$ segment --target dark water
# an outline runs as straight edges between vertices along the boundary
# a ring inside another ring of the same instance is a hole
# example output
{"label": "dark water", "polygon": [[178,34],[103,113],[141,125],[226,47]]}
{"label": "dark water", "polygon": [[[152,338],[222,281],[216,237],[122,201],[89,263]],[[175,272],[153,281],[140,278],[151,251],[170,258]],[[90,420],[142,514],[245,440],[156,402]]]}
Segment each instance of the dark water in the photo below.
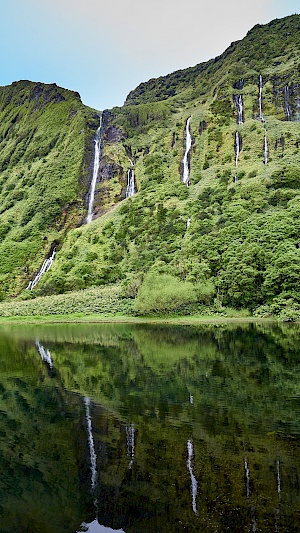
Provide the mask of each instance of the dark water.
{"label": "dark water", "polygon": [[116,325],[65,325],[32,327],[0,327],[0,533],[54,533],[88,531],[92,533],[107,533],[113,530],[131,533],[218,532],[300,532],[300,329],[296,326],[268,326],[264,325],[183,327]]}

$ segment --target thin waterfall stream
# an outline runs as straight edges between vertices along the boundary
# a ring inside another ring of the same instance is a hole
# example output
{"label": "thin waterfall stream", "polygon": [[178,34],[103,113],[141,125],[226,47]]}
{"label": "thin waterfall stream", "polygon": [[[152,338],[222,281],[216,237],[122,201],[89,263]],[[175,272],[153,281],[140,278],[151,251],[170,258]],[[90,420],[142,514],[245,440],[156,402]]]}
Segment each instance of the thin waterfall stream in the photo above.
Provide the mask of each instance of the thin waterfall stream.
{"label": "thin waterfall stream", "polygon": [[244,121],[244,110],[243,97],[240,93],[239,95],[233,95],[233,99],[237,112],[237,124],[239,125],[243,125]]}
{"label": "thin waterfall stream", "polygon": [[268,145],[267,136],[267,132],[265,129],[264,142],[264,164],[267,165],[268,163]]}
{"label": "thin waterfall stream", "polygon": [[56,248],[54,248],[50,257],[48,258],[43,262],[42,266],[37,274],[33,280],[29,282],[28,287],[27,285],[27,290],[32,290],[37,284],[40,280],[43,275],[44,274],[50,269],[54,261],[56,253]]}
{"label": "thin waterfall stream", "polygon": [[262,98],[263,82],[262,75],[260,75],[259,78],[259,93],[258,97],[259,109],[259,117],[258,117],[262,122],[266,122],[265,121],[262,111]]}
{"label": "thin waterfall stream", "polygon": [[129,168],[127,174],[127,185],[125,193],[125,197],[127,198],[131,197],[135,195],[137,191],[135,180],[134,168]]}
{"label": "thin waterfall stream", "polygon": [[96,184],[99,170],[101,153],[101,147],[102,125],[102,114],[100,117],[100,124],[97,130],[96,135],[94,140],[95,146],[93,173],[92,179],[89,192],[89,197],[88,214],[86,220],[87,225],[92,221],[93,215],[93,210]]}
{"label": "thin waterfall stream", "polygon": [[189,177],[190,173],[190,162],[189,162],[191,146],[192,146],[192,138],[190,132],[190,122],[191,118],[190,116],[187,120],[185,130],[185,151],[184,156],[182,161],[183,169],[182,182],[186,184],[188,186],[190,185],[190,181]]}

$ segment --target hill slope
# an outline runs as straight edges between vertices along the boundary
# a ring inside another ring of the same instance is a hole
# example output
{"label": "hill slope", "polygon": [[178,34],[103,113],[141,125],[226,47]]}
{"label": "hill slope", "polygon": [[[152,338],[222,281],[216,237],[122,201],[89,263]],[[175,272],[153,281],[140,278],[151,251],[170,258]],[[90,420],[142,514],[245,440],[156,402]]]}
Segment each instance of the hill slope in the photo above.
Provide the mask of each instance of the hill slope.
{"label": "hill slope", "polygon": [[[300,15],[296,15],[264,25],[254,27],[242,41],[233,44],[215,60],[144,83],[129,94],[124,106],[103,113],[102,152],[94,208],[97,219],[72,231],[69,226],[78,224],[84,212],[83,191],[87,192],[86,142],[79,144],[80,137],[64,132],[65,143],[78,142],[71,150],[72,156],[62,159],[72,165],[77,190],[67,189],[71,199],[58,200],[52,196],[52,208],[75,202],[74,211],[67,209],[64,235],[53,266],[32,292],[36,294],[50,294],[122,281],[125,294],[136,298],[136,312],[179,309],[189,313],[201,304],[227,305],[277,313],[288,311],[291,316],[299,315],[300,243],[299,221],[300,201],[299,179],[300,107]],[[188,118],[193,147],[185,160],[190,169],[189,186],[182,182]],[[138,193],[125,200],[126,180],[133,163]],[[43,248],[44,225],[32,257]],[[24,253],[18,251],[19,263],[10,279],[24,266]],[[89,128],[84,138],[90,141],[89,165],[92,163],[92,136]],[[84,114],[93,118],[93,113],[81,105],[76,121]],[[0,177],[5,188],[9,183],[7,170],[3,168]],[[48,243],[57,236],[49,224],[47,234]],[[44,173],[47,169],[47,159],[37,167]],[[1,222],[6,222],[9,208],[1,214]],[[9,144],[2,139],[1,157]],[[10,244],[13,239],[12,228],[6,236]],[[51,110],[62,103],[50,103]],[[155,296],[152,288],[161,287]],[[85,179],[79,179],[83,167]],[[17,209],[15,200],[11,209]],[[78,165],[74,171],[75,157]]]}

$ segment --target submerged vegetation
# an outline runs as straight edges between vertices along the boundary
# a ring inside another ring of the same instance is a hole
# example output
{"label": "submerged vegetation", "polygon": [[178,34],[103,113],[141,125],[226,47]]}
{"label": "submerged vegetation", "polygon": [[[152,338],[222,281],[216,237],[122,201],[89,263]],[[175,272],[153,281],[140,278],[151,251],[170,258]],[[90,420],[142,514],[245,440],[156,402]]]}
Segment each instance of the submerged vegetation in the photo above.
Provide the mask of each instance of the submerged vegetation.
{"label": "submerged vegetation", "polygon": [[[98,113],[82,105],[78,94],[55,87],[23,81],[0,89],[0,170],[1,300],[16,296],[20,299],[65,293],[71,303],[73,290],[119,290],[135,314],[196,313],[204,308],[216,312],[228,307],[238,310],[245,309],[258,316],[278,316],[287,321],[300,318],[300,170],[300,114],[300,15],[295,15],[252,29],[242,41],[233,44],[215,60],[144,83],[130,93],[123,107],[103,112],[102,153],[94,202],[95,221],[84,225],[93,158],[93,139],[99,123]],[[54,264],[30,294],[24,290],[54,246],[57,252]],[[186,123],[189,116],[192,145],[188,160],[190,185],[181,182]],[[138,193],[125,200],[127,171],[133,167]]]}

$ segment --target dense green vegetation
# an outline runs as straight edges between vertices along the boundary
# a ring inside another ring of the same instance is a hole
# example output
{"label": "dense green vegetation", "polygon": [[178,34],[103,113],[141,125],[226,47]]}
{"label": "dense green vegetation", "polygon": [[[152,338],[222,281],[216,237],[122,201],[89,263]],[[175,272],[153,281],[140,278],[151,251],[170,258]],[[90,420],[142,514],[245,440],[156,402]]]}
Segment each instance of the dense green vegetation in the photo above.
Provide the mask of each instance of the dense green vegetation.
{"label": "dense green vegetation", "polygon": [[45,85],[26,81],[22,81],[0,89],[0,245],[1,264],[0,269],[0,298],[2,299],[8,294],[16,294],[27,285],[53,247],[61,242],[66,231],[81,222],[85,209],[84,199],[88,189],[89,173],[90,147],[96,126],[95,113],[84,107],[78,94],[59,88],[55,85]]}
{"label": "dense green vegetation", "polygon": [[[300,130],[299,113],[300,91],[300,15],[296,15],[262,26],[255,26],[242,41],[234,43],[215,60],[144,83],[130,93],[123,107],[103,112],[102,155],[94,209],[98,217],[90,225],[72,229],[83,221],[87,188],[87,167],[93,158],[91,127],[97,128],[97,116],[82,105],[73,93],[61,102],[48,101],[33,112],[36,100],[25,101],[20,108],[31,106],[32,137],[18,164],[15,157],[24,146],[16,128],[27,130],[15,99],[2,107],[8,134],[1,136],[0,157],[3,161],[0,180],[10,208],[4,202],[0,219],[0,233],[3,237],[1,270],[3,298],[24,288],[55,240],[59,243],[55,264],[32,292],[31,296],[57,294],[110,284],[121,284],[124,295],[134,300],[133,309],[138,314],[178,312],[193,313],[206,305],[216,311],[228,306],[238,309],[244,308],[260,316],[276,315],[289,321],[300,317],[299,269],[300,249],[299,215],[300,211]],[[191,117],[192,148],[190,166],[190,187],[180,182],[184,149],[184,130],[187,117]],[[138,193],[132,198],[124,199],[129,158],[134,162]],[[243,124],[238,125],[234,95],[242,95],[244,105]],[[259,75],[263,77],[262,109],[265,122],[259,119]],[[238,130],[242,147],[236,168],[235,139]],[[2,89],[3,95],[20,92],[22,85]],[[268,164],[264,162],[264,135],[268,141]],[[41,133],[51,126],[53,132],[45,140]],[[60,123],[59,138],[55,128],[56,120]],[[17,177],[22,172],[23,187]],[[62,143],[64,152],[55,143]]]}

